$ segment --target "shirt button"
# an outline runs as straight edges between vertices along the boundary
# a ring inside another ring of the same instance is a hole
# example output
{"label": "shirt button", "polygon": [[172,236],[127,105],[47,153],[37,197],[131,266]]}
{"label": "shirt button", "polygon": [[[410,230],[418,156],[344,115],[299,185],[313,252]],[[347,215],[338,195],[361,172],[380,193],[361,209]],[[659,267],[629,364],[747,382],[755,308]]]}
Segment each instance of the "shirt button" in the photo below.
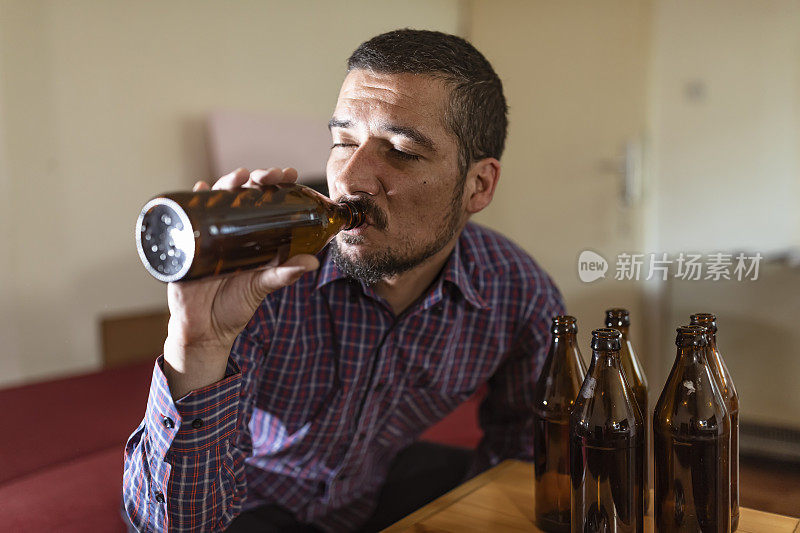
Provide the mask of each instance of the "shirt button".
{"label": "shirt button", "polygon": [[165,428],[170,429],[174,428],[174,423],[172,419],[168,417],[164,417],[162,420],[162,424],[163,424]]}
{"label": "shirt button", "polygon": [[161,504],[162,504],[165,502],[165,498],[162,492],[157,492],[155,496],[156,501]]}
{"label": "shirt button", "polygon": [[203,425],[204,423],[202,419],[198,418],[198,419],[193,420],[192,424],[191,424],[194,429],[200,429]]}

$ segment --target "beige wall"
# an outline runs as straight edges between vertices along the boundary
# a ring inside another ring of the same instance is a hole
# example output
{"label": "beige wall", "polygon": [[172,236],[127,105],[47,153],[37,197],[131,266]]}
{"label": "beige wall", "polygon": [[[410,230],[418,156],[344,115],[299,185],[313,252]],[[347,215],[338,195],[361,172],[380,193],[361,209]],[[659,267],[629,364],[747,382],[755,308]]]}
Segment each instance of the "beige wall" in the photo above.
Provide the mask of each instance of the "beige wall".
{"label": "beige wall", "polygon": [[[170,1],[166,2],[0,0],[0,384],[90,369],[99,365],[98,319],[104,315],[164,306],[165,288],[147,276],[136,257],[132,237],[134,216],[153,193],[186,186],[209,173],[202,125],[209,111],[220,108],[291,113],[326,122],[342,79],[345,58],[360,41],[382,31],[404,25],[467,34],[491,60],[504,81],[511,109],[511,128],[496,202],[476,219],[517,240],[553,274],[587,335],[607,305],[628,305],[662,331],[672,331],[668,309],[661,309],[659,284],[579,283],[575,264],[578,252],[589,247],[611,258],[619,251],[656,251],[708,246],[777,248],[800,241],[798,173],[800,70],[798,3],[791,2],[633,0],[577,1],[448,0],[405,2],[399,11],[395,2]],[[610,171],[626,140],[651,139],[643,202],[625,208],[618,201],[619,176]],[[656,345],[645,358],[669,359],[670,339],[647,336]],[[687,227],[698,222],[710,223],[714,240],[689,235]],[[705,98],[686,99],[686,82],[699,80]],[[676,191],[688,185],[703,193],[687,204]]]}
{"label": "beige wall", "polygon": [[654,19],[651,96],[650,100],[656,174],[653,206],[659,222],[654,246],[663,251],[695,250],[714,251],[741,249],[765,252],[800,245],[798,206],[800,199],[800,22],[800,3],[793,0],[771,0],[765,3],[748,0],[665,1],[658,1]]}
{"label": "beige wall", "polygon": [[[800,3],[793,1],[613,1],[595,2],[499,1],[474,3],[470,37],[495,65],[505,82],[511,113],[511,126],[501,181],[494,204],[477,218],[517,240],[547,268],[564,292],[569,312],[579,317],[583,354],[588,357],[588,332],[598,325],[604,307],[624,304],[637,314],[633,332],[650,381],[651,403],[656,401],[674,357],[674,328],[687,320],[689,312],[716,311],[727,332],[720,340],[732,371],[741,383],[743,419],[786,423],[797,418],[797,410],[787,411],[779,401],[788,393],[764,391],[765,383],[785,384],[799,379],[793,355],[794,335],[773,317],[797,323],[795,298],[797,275],[762,277],[760,284],[669,284],[661,281],[620,284],[604,280],[588,285],[577,280],[575,261],[578,251],[591,247],[610,260],[618,251],[657,252],[750,250],[765,253],[799,245],[800,156]],[[624,209],[608,191],[620,185],[606,170],[622,143],[639,135],[646,144],[644,191],[640,203]],[[765,367],[756,354],[765,353],[765,341],[776,364]],[[768,342],[757,333],[764,323],[774,335]]]}
{"label": "beige wall", "polygon": [[[11,303],[14,299],[15,281],[10,275],[12,262],[11,239],[12,232],[10,210],[12,205],[10,189],[10,180],[5,153],[4,128],[0,127],[0,347],[0,376],[21,376],[20,363],[18,356],[16,324]],[[6,113],[3,84],[0,82],[0,117],[5,117]]]}
{"label": "beige wall", "polygon": [[[652,74],[649,101],[654,160],[651,219],[656,222],[647,247],[661,251],[731,252],[741,250],[769,255],[800,245],[800,15],[800,3],[790,0],[755,2],[744,0],[672,1],[658,1],[654,16]],[[777,264],[764,264],[758,282],[676,282],[663,293],[663,317],[660,361],[651,371],[656,383],[663,383],[674,357],[674,328],[687,320],[689,313],[705,310],[719,314],[720,345],[740,394],[742,422],[777,423],[797,427],[800,417],[795,384],[800,377],[796,354],[797,294],[800,290],[799,269]]]}
{"label": "beige wall", "polygon": [[590,330],[602,326],[604,309],[624,305],[633,312],[635,342],[641,347],[647,321],[642,318],[642,290],[638,284],[613,281],[613,266],[606,279],[588,285],[578,279],[577,260],[581,250],[592,249],[611,261],[619,252],[641,249],[642,215],[639,205],[625,206],[620,200],[620,175],[614,171],[626,142],[640,140],[646,125],[647,70],[650,34],[650,3],[638,0],[610,0],[602,2],[564,1],[503,1],[474,3],[470,37],[494,65],[504,82],[510,110],[510,129],[501,177],[494,203],[476,219],[503,232],[528,250],[550,273],[563,292],[569,312],[578,318],[583,355],[588,359]]}
{"label": "beige wall", "polygon": [[460,16],[457,0],[404,2],[401,10],[395,2],[181,1],[168,2],[0,0],[0,157],[0,224],[0,384],[95,368],[100,361],[97,322],[103,314],[165,306],[165,287],[151,279],[140,265],[133,244],[133,225],[140,206],[156,192],[189,186],[195,179],[209,177],[202,125],[209,110],[224,108],[292,113],[317,119],[324,128],[339,90],[347,56],[360,42],[382,31],[407,26],[457,32]]}

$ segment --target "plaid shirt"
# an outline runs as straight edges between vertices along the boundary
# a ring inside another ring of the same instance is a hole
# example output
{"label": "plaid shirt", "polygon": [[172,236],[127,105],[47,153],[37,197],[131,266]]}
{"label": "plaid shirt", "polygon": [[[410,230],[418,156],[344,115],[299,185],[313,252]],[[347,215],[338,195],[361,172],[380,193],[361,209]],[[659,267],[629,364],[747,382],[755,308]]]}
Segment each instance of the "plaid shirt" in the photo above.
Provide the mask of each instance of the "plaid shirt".
{"label": "plaid shirt", "polygon": [[305,274],[297,283],[269,295],[234,343],[225,378],[173,402],[159,359],[155,366],[144,420],[128,440],[125,451],[124,497],[127,513],[140,531],[207,531],[224,529],[241,510],[272,502],[287,508],[300,520],[330,531],[354,531],[370,516],[394,455],[488,382],[488,392],[478,414],[485,435],[479,446],[475,472],[507,458],[533,459],[531,408],[534,383],[548,347],[551,317],[564,312],[561,296],[550,278],[524,251],[497,233],[468,223],[440,276],[419,300],[398,316],[372,289],[345,276],[327,257],[318,272]]}

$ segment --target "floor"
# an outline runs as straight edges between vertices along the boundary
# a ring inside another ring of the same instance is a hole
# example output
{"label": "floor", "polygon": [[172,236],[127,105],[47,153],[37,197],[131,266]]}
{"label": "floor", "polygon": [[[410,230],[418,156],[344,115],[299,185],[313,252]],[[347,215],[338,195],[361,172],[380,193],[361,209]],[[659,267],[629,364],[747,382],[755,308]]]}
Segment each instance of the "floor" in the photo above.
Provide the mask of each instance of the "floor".
{"label": "floor", "polygon": [[740,505],[742,506],[795,517],[800,517],[800,463],[793,463],[742,456],[740,460]]}

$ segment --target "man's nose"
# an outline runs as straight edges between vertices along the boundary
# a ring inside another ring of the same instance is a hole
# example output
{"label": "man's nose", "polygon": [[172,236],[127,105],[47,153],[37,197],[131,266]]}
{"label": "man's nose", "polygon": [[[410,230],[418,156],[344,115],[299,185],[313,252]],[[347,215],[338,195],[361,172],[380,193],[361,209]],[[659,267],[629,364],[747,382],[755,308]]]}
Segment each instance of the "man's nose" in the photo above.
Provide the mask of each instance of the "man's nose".
{"label": "man's nose", "polygon": [[382,187],[379,177],[381,163],[373,147],[367,144],[362,144],[351,155],[339,168],[333,178],[335,188],[342,195],[353,196],[361,194],[376,196],[380,191]]}

